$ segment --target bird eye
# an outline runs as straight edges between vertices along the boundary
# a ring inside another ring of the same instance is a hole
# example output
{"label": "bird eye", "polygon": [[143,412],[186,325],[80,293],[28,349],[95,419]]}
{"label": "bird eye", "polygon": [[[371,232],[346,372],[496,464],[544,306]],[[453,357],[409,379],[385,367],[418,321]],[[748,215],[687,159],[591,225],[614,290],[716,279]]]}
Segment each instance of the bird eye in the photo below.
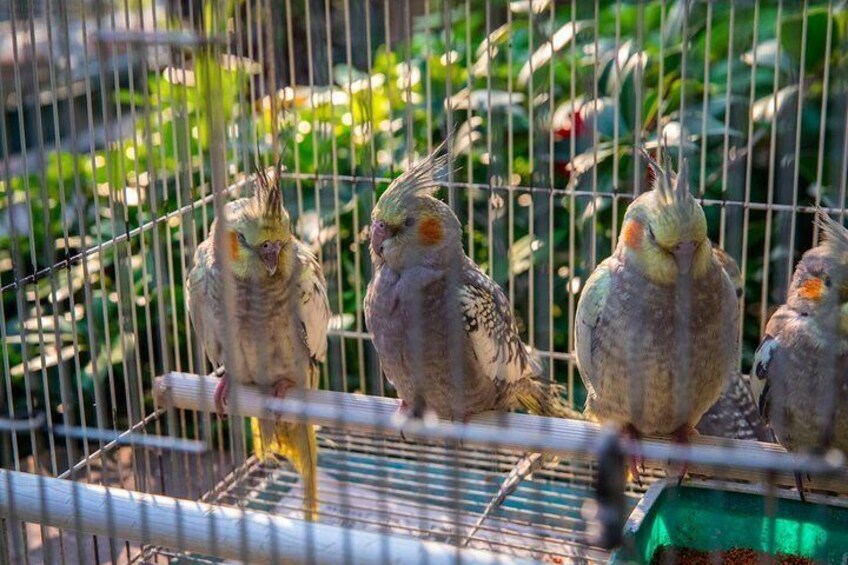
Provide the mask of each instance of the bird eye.
{"label": "bird eye", "polygon": [[648,229],[648,235],[650,240],[654,242],[656,241],[655,235],[651,226],[649,224]]}
{"label": "bird eye", "polygon": [[415,223],[415,218],[411,217],[407,217],[404,222],[404,226],[406,227],[410,227],[414,225]]}
{"label": "bird eye", "polygon": [[243,233],[237,232],[237,238],[240,244],[246,245],[247,243],[245,236],[242,234]]}

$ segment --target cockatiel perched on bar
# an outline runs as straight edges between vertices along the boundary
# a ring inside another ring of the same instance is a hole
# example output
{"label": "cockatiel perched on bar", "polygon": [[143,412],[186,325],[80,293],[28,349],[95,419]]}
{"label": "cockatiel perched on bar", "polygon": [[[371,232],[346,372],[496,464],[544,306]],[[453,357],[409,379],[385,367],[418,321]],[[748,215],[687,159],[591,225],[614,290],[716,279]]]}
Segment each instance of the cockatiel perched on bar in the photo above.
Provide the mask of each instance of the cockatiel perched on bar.
{"label": "cockatiel perched on bar", "polygon": [[365,298],[365,317],[385,375],[398,391],[403,407],[418,415],[428,408],[442,418],[463,419],[486,410],[508,410],[522,408],[534,414],[567,417],[577,415],[543,379],[541,362],[521,340],[508,301],[501,288],[466,255],[462,246],[462,230],[458,219],[449,206],[432,195],[447,176],[451,164],[446,141],[393,182],[380,198],[372,214],[370,247],[375,270]]}
{"label": "cockatiel perched on bar", "polygon": [[[816,219],[824,234],[824,243],[805,252],[795,270],[785,303],[770,318],[762,341],[755,354],[751,379],[762,415],[767,419],[779,442],[791,451],[823,452],[830,448],[836,448],[848,453],[848,322],[848,230],[820,211]],[[803,500],[803,491],[800,476],[795,478]]]}
{"label": "cockatiel perched on bar", "polygon": [[[209,237],[197,247],[194,266],[188,276],[187,293],[191,321],[213,365],[223,365],[226,371],[215,392],[216,409],[222,414],[228,397],[230,378],[242,384],[254,384],[282,399],[292,387],[317,387],[318,365],[325,358],[327,347],[326,337],[330,313],[325,281],[320,265],[306,246],[293,236],[288,215],[283,207],[277,176],[258,169],[253,197],[230,201],[224,208],[225,249],[217,251],[214,236],[218,219],[214,221]],[[264,456],[283,455],[304,478],[304,514],[310,519],[317,517],[317,444],[313,426],[302,423],[264,421],[259,422],[260,439]],[[232,319],[227,319],[223,276],[231,274]],[[228,262],[226,267],[218,262],[222,259]]]}
{"label": "cockatiel perched on bar", "polygon": [[[576,310],[575,347],[580,374],[588,392],[586,413],[602,421],[617,424],[629,437],[638,438],[643,434],[670,436],[677,442],[686,443],[702,415],[714,404],[738,364],[738,306],[736,290],[708,238],[704,211],[688,191],[687,162],[683,158],[679,176],[644,152],[654,175],[653,189],[637,197],[626,210],[621,236],[612,256],[601,263],[586,282]],[[639,457],[631,458],[632,477],[639,481]]]}
{"label": "cockatiel perched on bar", "polygon": [[[393,182],[379,200],[372,214],[370,247],[375,273],[369,284],[365,300],[365,318],[384,372],[401,397],[401,408],[419,416],[427,408],[443,418],[464,419],[483,411],[523,409],[537,415],[573,418],[582,416],[562,401],[555,387],[544,382],[541,361],[521,340],[508,301],[501,288],[470,259],[463,251],[461,223],[448,205],[433,196],[448,175],[451,165],[447,140],[425,158],[421,160]],[[521,459],[482,515],[478,525],[511,493],[522,479],[550,459],[532,453]]]}

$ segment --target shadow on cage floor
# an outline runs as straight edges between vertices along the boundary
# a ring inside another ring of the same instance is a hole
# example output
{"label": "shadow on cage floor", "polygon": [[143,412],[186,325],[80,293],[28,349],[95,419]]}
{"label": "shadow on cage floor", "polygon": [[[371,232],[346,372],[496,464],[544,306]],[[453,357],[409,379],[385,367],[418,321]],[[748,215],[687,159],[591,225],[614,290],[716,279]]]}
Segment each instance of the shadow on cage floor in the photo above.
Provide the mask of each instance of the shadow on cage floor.
{"label": "shadow on cage floor", "polygon": [[[507,451],[484,450],[462,446],[457,449],[440,444],[407,442],[397,438],[324,429],[320,433],[319,489],[321,522],[361,530],[382,532],[452,544],[461,543],[520,454]],[[590,464],[582,462],[561,462],[558,466],[536,473],[532,481],[524,481],[474,536],[469,546],[499,553],[554,563],[602,563],[609,558],[608,552],[586,543],[581,509],[585,500],[592,497],[593,470]],[[285,463],[262,463],[252,458],[204,499],[209,502],[246,508],[301,519],[301,491],[296,473]],[[196,555],[187,555],[161,548],[149,548],[140,561],[144,563],[216,563],[220,561]],[[661,476],[649,470],[643,489],[628,488],[628,502],[633,508],[646,487]]]}

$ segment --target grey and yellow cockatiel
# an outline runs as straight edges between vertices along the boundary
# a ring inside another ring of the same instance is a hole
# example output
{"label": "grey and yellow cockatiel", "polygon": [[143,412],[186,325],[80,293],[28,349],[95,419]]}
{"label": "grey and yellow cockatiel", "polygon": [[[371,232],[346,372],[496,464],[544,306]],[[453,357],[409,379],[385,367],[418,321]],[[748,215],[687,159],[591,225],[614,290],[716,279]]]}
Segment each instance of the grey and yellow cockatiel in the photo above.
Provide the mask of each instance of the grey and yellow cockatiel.
{"label": "grey and yellow cockatiel", "polygon": [[523,409],[535,414],[567,417],[575,414],[543,380],[541,362],[521,340],[507,299],[500,287],[465,254],[462,245],[462,230],[458,219],[448,205],[432,196],[448,173],[450,165],[446,142],[395,180],[380,198],[372,214],[370,248],[375,271],[365,298],[365,318],[386,377],[396,388],[405,408],[417,415],[429,408],[442,418],[464,419],[481,411]]}
{"label": "grey and yellow cockatiel", "polygon": [[[446,141],[430,155],[416,163],[388,187],[372,213],[370,252],[376,269],[365,298],[365,317],[385,375],[398,391],[402,409],[418,415],[428,408],[442,418],[463,419],[483,411],[523,409],[537,415],[573,418],[581,415],[563,403],[556,388],[544,383],[542,365],[534,353],[521,340],[507,299],[502,290],[463,251],[461,223],[448,205],[432,196],[449,173],[451,162]],[[537,453],[522,458],[481,518],[479,524],[525,476],[549,459]]]}
{"label": "grey and yellow cockatiel", "polygon": [[[653,189],[639,196],[627,209],[620,238],[612,256],[602,262],[588,279],[578,302],[575,324],[576,354],[581,377],[588,391],[586,415],[620,426],[627,435],[637,438],[644,434],[671,436],[676,442],[685,443],[703,414],[715,403],[738,364],[738,306],[736,290],[708,238],[704,211],[688,191],[687,164],[684,158],[678,176],[645,153],[654,175]],[[639,457],[632,458],[631,473],[639,481]]]}
{"label": "grey and yellow cockatiel", "polygon": [[[223,249],[216,249],[215,235],[217,220],[213,224],[209,237],[197,247],[194,266],[188,276],[187,289],[191,321],[211,362],[215,365],[223,364],[225,372],[215,392],[216,409],[222,414],[228,397],[230,378],[241,384],[256,385],[281,398],[293,387],[317,387],[318,365],[325,357],[327,348],[326,336],[330,314],[325,281],[320,265],[309,249],[292,234],[290,220],[283,206],[276,178],[261,170],[256,175],[254,196],[229,202],[224,208]],[[313,426],[300,423],[262,421],[259,426],[263,456],[283,455],[303,477],[305,515],[310,519],[317,517],[317,444]],[[227,319],[224,290],[224,277],[227,271],[230,277],[232,319]]]}
{"label": "grey and yellow cockatiel", "polygon": [[[739,372],[734,372],[718,400],[702,417],[696,428],[700,435],[769,442],[773,442],[773,435],[760,414],[748,379]],[[744,291],[742,274],[735,260],[720,248],[714,246],[713,250],[733,284],[738,298],[741,299]]]}
{"label": "grey and yellow cockatiel", "polygon": [[[822,244],[805,252],[795,270],[785,303],[770,318],[762,341],[756,352],[752,372],[752,382],[761,412],[774,431],[779,442],[791,451],[822,452],[833,447],[848,453],[848,326],[846,318],[848,299],[848,230],[820,211],[817,220],[825,236]],[[799,489],[803,498],[800,477],[796,477]]]}

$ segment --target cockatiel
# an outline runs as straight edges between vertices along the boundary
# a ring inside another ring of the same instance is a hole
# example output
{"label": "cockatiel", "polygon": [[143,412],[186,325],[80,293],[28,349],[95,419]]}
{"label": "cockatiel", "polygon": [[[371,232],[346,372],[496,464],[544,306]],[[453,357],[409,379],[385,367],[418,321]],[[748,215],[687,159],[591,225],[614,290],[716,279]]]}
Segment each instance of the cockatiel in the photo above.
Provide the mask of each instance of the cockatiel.
{"label": "cockatiel", "polygon": [[[256,174],[254,196],[228,202],[222,212],[225,218],[224,249],[215,249],[216,218],[208,237],[196,250],[194,267],[188,275],[187,296],[191,320],[209,358],[214,365],[224,364],[225,372],[215,392],[216,409],[222,414],[228,397],[230,380],[259,386],[281,399],[293,387],[317,387],[318,365],[325,358],[327,347],[326,337],[330,313],[325,281],[320,265],[309,249],[292,234],[290,219],[283,206],[277,180],[261,169]],[[264,456],[284,455],[302,476],[304,484],[304,513],[309,520],[317,517],[317,444],[313,426],[301,423],[263,421],[259,425]],[[225,266],[219,261],[226,261],[229,272],[233,319],[228,320],[224,294]]]}
{"label": "cockatiel", "polygon": [[[766,418],[780,443],[791,451],[822,452],[833,447],[848,453],[848,329],[845,317],[848,300],[848,230],[820,211],[817,220],[825,236],[822,244],[805,252],[795,270],[786,301],[770,318],[763,339],[756,352],[752,372],[752,382],[762,415]],[[803,495],[800,477],[796,476],[799,492]]]}
{"label": "cockatiel", "polygon": [[[452,166],[446,141],[431,154],[415,164],[388,187],[372,213],[370,248],[375,271],[365,297],[365,315],[383,370],[401,398],[401,409],[420,415],[427,408],[443,418],[462,419],[483,411],[522,409],[538,415],[579,418],[580,414],[563,403],[555,387],[544,384],[541,362],[521,340],[507,299],[501,288],[463,252],[460,222],[448,205],[432,196]],[[550,459],[531,453],[520,460],[481,517],[479,525],[525,477]]]}
{"label": "cockatiel", "polygon": [[[696,428],[699,434],[711,436],[769,442],[773,441],[773,435],[760,415],[748,379],[739,372],[734,372],[718,400],[701,419]],[[744,290],[742,274],[735,260],[720,248],[714,246],[713,251],[733,283],[738,300],[742,297]]]}
{"label": "cockatiel", "polygon": [[365,319],[385,375],[397,390],[402,402],[415,415],[428,408],[442,418],[463,419],[483,411],[522,408],[534,414],[568,417],[575,414],[543,380],[541,363],[521,340],[507,299],[500,287],[491,279],[463,252],[460,222],[448,205],[433,196],[451,166],[446,141],[431,154],[413,165],[389,186],[373,210],[370,240],[371,253],[375,271],[365,296]]}
{"label": "cockatiel", "polygon": [[[602,262],[588,279],[578,302],[575,325],[576,355],[581,377],[588,391],[586,413],[602,422],[617,424],[632,439],[645,434],[672,436],[676,442],[685,443],[703,414],[714,404],[737,365],[738,305],[736,292],[708,238],[704,211],[688,191],[687,163],[684,158],[679,176],[644,153],[654,174],[653,189],[641,195],[627,208],[620,238],[612,256]],[[639,481],[639,457],[631,458],[632,477]]]}

